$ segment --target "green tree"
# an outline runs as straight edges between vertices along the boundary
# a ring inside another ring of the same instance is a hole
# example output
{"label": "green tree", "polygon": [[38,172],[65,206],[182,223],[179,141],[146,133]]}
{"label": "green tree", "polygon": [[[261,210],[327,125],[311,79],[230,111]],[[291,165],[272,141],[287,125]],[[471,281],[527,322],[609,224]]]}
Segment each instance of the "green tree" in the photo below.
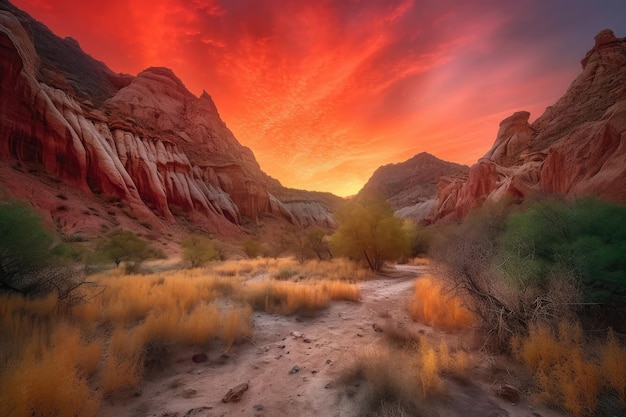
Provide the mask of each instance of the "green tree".
{"label": "green tree", "polygon": [[15,292],[25,295],[37,295],[53,292],[67,305],[79,299],[74,290],[84,284],[83,276],[72,260],[68,253],[66,245],[54,243],[61,240],[52,233],[45,229],[38,214],[28,206],[19,201],[0,202],[0,291],[8,291]]}
{"label": "green tree", "polygon": [[150,250],[147,242],[128,230],[118,230],[110,234],[107,238],[100,242],[98,249],[102,256],[114,262],[118,268],[121,262],[125,262],[127,272],[131,272],[137,268],[139,264],[150,257]]}
{"label": "green tree", "polygon": [[593,199],[581,199],[569,204],[557,201],[551,201],[536,203],[523,212],[511,217],[508,223],[502,239],[502,248],[499,261],[509,281],[519,287],[533,286],[546,287],[552,277],[568,275],[575,277],[587,302],[604,304],[619,307],[626,307],[626,206]]}
{"label": "green tree", "polygon": [[394,217],[393,212],[385,201],[381,199],[369,199],[358,201],[349,201],[334,214],[340,226],[332,237],[331,244],[333,251],[348,258],[365,262],[374,271],[380,271],[386,262],[397,260],[407,255],[410,247],[410,241],[401,219]]}
{"label": "green tree", "polygon": [[182,251],[182,257],[185,262],[187,262],[194,268],[202,266],[209,262],[221,259],[220,258],[220,253],[217,244],[207,237],[198,235],[193,235],[186,237],[181,243]]}
{"label": "green tree", "polygon": [[330,232],[328,230],[320,228],[316,228],[307,232],[305,239],[306,244],[315,254],[319,260],[323,260],[332,259],[332,251],[331,253],[328,237]]}
{"label": "green tree", "polygon": [[13,291],[25,294],[35,291],[39,287],[39,283],[33,279],[33,274],[49,265],[54,257],[51,248],[54,236],[44,228],[38,215],[28,206],[20,202],[13,201],[5,203],[0,203],[0,289]]}

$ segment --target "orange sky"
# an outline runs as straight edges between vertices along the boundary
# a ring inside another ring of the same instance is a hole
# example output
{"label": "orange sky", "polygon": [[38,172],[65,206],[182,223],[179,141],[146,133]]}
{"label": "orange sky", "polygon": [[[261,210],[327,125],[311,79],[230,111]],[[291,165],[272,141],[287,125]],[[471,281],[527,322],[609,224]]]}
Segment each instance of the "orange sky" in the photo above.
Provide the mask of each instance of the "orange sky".
{"label": "orange sky", "polygon": [[93,3],[80,0],[13,0],[14,4],[49,26],[57,35],[74,37],[86,51],[116,71],[134,74],[149,66],[170,67],[197,96],[205,89],[213,98],[223,119],[241,143],[252,149],[263,170],[289,187],[332,192],[342,196],[356,193],[379,165],[406,160],[424,150],[446,160],[472,164],[489,149],[495,138],[499,121],[518,110],[530,110],[532,121],[560,96],[580,70],[580,60],[593,45],[593,35],[607,27],[614,29],[617,36],[626,36],[626,6],[623,0],[604,0],[599,6],[584,0],[528,0],[523,2],[430,0],[315,0],[111,0]]}

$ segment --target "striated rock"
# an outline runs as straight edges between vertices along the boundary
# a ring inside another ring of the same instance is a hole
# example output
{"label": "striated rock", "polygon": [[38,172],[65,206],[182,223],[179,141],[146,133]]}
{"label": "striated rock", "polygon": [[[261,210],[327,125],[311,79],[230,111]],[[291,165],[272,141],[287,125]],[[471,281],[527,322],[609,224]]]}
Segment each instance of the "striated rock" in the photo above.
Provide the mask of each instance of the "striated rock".
{"label": "striated rock", "polygon": [[438,204],[430,219],[436,220],[451,216],[464,217],[471,208],[480,206],[487,199],[498,201],[505,199],[520,201],[530,195],[549,193],[572,198],[592,195],[626,204],[626,83],[626,38],[618,38],[609,30],[603,30],[595,38],[595,44],[582,61],[583,71],[572,83],[565,94],[531,125],[528,112],[519,112],[502,121],[494,145],[479,162],[472,167],[467,177],[445,178],[438,185],[437,198]]}
{"label": "striated rock", "polygon": [[180,215],[220,235],[238,235],[243,215],[257,222],[261,213],[268,213],[299,226],[333,226],[330,208],[313,198],[297,204],[285,204],[269,192],[270,188],[280,190],[282,186],[262,172],[251,151],[239,143],[221,119],[211,97],[205,92],[196,98],[168,68],[148,68],[135,77],[113,73],[105,66],[82,52],[77,42],[70,39],[60,40],[45,27],[9,4],[4,2],[0,7],[0,66],[3,76],[0,80],[0,156],[18,162],[24,166],[41,166],[48,172],[88,194],[123,201],[136,216],[148,219],[157,216],[170,223],[175,223]]}

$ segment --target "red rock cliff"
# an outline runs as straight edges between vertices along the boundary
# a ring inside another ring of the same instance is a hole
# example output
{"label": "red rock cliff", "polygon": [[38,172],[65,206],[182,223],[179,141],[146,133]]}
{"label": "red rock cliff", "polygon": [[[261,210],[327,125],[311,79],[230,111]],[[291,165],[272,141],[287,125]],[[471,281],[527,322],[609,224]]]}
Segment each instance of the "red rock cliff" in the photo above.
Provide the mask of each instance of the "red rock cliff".
{"label": "red rock cliff", "polygon": [[[316,219],[306,208],[289,208],[268,191],[268,187],[278,187],[277,182],[262,172],[251,151],[239,143],[221,119],[210,96],[204,92],[199,98],[190,93],[170,69],[150,68],[134,77],[113,74],[102,64],[85,55],[75,41],[58,39],[45,28],[8,4],[2,4],[0,14],[0,156],[27,165],[41,165],[49,172],[88,193],[109,195],[122,200],[139,213],[156,213],[168,222],[175,222],[172,210],[186,212],[193,218],[203,218],[213,231],[228,233],[240,224],[243,215],[257,221],[261,213],[270,213],[297,225],[301,222],[327,224],[330,216],[327,205],[315,204]],[[59,46],[58,55],[40,55],[32,39],[48,42],[46,50]],[[85,80],[81,73],[86,67],[96,80]]]}
{"label": "red rock cliff", "polygon": [[432,218],[436,220],[451,216],[462,217],[488,199],[497,200],[504,198],[522,199],[534,193],[558,194],[569,198],[592,195],[626,204],[626,96],[626,38],[618,38],[609,30],[603,30],[595,38],[595,44],[582,61],[582,72],[572,83],[563,97],[550,107],[532,124],[528,124],[529,112],[519,112],[502,121],[493,147],[471,168],[468,176],[444,179],[438,187],[438,204]]}

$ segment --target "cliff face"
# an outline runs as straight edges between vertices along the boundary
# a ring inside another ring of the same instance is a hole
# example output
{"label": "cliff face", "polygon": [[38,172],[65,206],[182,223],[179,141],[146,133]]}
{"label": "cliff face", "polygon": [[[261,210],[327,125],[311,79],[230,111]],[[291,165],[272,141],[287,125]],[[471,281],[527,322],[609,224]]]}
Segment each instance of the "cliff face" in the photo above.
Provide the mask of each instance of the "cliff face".
{"label": "cliff face", "polygon": [[[280,217],[296,225],[327,224],[330,216],[328,203],[313,200],[302,206],[288,207],[268,191],[269,187],[281,188],[278,183],[262,172],[250,149],[240,145],[219,116],[215,105],[207,93],[196,98],[168,68],[149,68],[136,77],[114,74],[102,64],[83,53],[75,41],[56,38],[49,30],[6,2],[0,4],[0,90],[0,157],[7,161],[17,161],[25,167],[42,166],[49,173],[90,195],[102,195],[122,201],[140,216],[157,217],[168,224],[176,221],[173,212],[180,213],[219,234],[237,234],[243,215],[256,221],[265,213]],[[92,79],[83,79],[85,67],[91,70]]]}
{"label": "cliff face", "polygon": [[519,112],[502,121],[493,147],[471,168],[468,177],[446,178],[438,185],[437,206],[432,217],[435,221],[447,217],[464,217],[471,208],[479,206],[487,199],[494,200],[509,198],[520,201],[533,194],[556,194],[571,198],[591,195],[626,204],[626,103],[626,38],[616,38],[611,30],[603,30],[595,38],[595,44],[582,61],[582,72],[572,83],[563,97],[550,107],[533,123],[529,124],[529,112]]}
{"label": "cliff face", "polygon": [[358,196],[369,195],[381,196],[386,199],[390,206],[398,216],[409,218],[419,221],[427,217],[436,205],[436,194],[438,181],[443,177],[468,174],[469,167],[441,160],[427,153],[420,153],[402,163],[386,165],[378,168],[359,193]]}

